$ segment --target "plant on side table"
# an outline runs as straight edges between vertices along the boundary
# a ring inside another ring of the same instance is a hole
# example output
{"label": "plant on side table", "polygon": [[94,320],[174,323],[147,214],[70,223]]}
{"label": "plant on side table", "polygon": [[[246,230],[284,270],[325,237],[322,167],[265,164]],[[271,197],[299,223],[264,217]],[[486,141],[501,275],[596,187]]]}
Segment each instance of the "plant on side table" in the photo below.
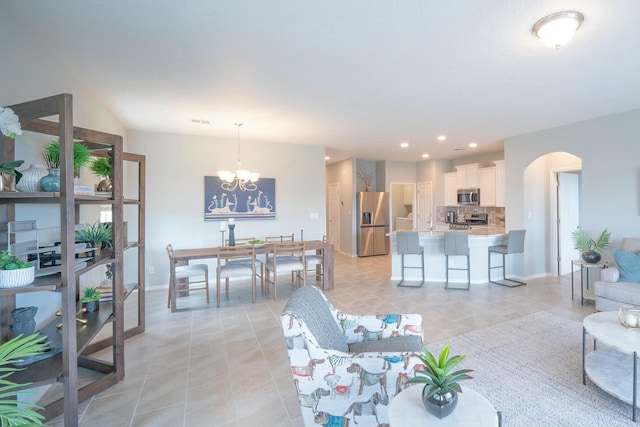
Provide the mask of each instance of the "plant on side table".
{"label": "plant on side table", "polygon": [[415,377],[409,381],[413,383],[423,383],[425,384],[422,394],[422,401],[427,411],[441,419],[451,414],[457,405],[458,397],[457,393],[463,392],[458,382],[473,378],[467,374],[473,370],[469,369],[464,369],[453,372],[450,371],[467,356],[461,355],[449,357],[450,347],[450,342],[443,347],[438,359],[424,346],[423,353],[417,356],[425,366],[425,370],[417,372]]}
{"label": "plant on side table", "polygon": [[601,260],[601,256],[600,252],[607,248],[610,242],[611,233],[605,228],[598,237],[597,239],[591,238],[582,228],[572,231],[572,236],[574,243],[574,248],[579,250],[582,252],[581,256],[584,261],[588,263],[596,263]]}
{"label": "plant on side table", "polygon": [[86,287],[83,291],[83,296],[81,299],[82,307],[86,309],[87,312],[93,312],[99,310],[99,302],[102,296],[101,292],[95,287]]}
{"label": "plant on side table", "polygon": [[19,336],[0,344],[0,425],[15,425],[44,426],[44,416],[34,411],[42,408],[33,404],[18,400],[19,396],[31,394],[29,390],[24,388],[31,383],[19,384],[11,381],[11,374],[22,369],[10,365],[38,355],[49,349],[41,334],[37,333],[25,337]]}
{"label": "plant on side table", "polygon": [[25,286],[33,282],[35,278],[35,268],[30,262],[24,261],[10,254],[8,250],[0,251],[0,288],[11,288]]}

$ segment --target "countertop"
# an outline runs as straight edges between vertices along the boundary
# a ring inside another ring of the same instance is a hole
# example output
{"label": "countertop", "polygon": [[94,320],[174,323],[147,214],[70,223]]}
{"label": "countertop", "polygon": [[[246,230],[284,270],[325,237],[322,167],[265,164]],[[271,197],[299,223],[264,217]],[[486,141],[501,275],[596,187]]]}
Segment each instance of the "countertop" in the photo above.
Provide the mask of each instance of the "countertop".
{"label": "countertop", "polygon": [[[442,237],[445,231],[462,232],[467,232],[471,236],[492,236],[505,234],[505,230],[503,226],[485,225],[479,225],[475,226],[473,225],[467,230],[449,230],[448,226],[444,225],[436,225],[433,231],[426,230],[418,232],[421,237]],[[387,234],[388,236],[395,237],[396,231]]]}

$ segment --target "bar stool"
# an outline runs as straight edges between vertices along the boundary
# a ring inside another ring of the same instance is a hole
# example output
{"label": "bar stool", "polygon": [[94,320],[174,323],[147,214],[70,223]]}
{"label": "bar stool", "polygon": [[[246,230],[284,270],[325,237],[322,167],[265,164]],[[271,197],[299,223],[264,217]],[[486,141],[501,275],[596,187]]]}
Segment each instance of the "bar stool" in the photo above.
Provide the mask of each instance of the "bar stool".
{"label": "bar stool", "polygon": [[[398,231],[396,234],[397,240],[397,253],[401,255],[402,277],[401,281],[396,285],[399,287],[421,287],[424,283],[425,279],[424,258],[424,248],[419,243],[419,233],[417,232]],[[404,280],[404,273],[406,268],[410,268],[421,269],[422,273],[422,280],[419,285],[407,285],[403,284]],[[421,258],[421,266],[405,266],[405,255],[419,255]]]}
{"label": "bar stool", "polygon": [[[470,290],[470,259],[468,239],[468,233],[464,232],[444,232],[444,250],[446,262],[446,278],[445,289],[451,289]],[[467,271],[467,283],[466,287],[449,287],[449,270],[460,270]],[[449,256],[462,256],[466,257],[466,268],[458,268],[460,267],[453,268],[449,266]]]}
{"label": "bar stool", "polygon": [[[507,279],[505,276],[505,255],[509,254],[522,253],[524,252],[524,242],[526,230],[511,230],[508,235],[508,240],[506,245],[502,245],[490,246],[488,249],[488,278],[490,283],[492,283],[508,287],[515,287],[525,285],[527,283],[511,279]],[[502,268],[502,282],[491,281],[491,269]],[[502,254],[502,266],[491,266],[491,256],[492,252]]]}

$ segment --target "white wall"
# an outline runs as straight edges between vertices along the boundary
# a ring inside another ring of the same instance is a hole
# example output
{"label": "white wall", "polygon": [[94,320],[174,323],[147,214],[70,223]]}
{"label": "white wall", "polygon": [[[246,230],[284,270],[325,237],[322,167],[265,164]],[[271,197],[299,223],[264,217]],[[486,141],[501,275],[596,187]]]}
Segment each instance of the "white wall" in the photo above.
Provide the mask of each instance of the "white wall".
{"label": "white wall", "polygon": [[[168,283],[168,261],[165,247],[170,242],[175,249],[217,246],[221,244],[220,221],[204,221],[204,176],[216,176],[216,171],[235,167],[236,155],[236,140],[135,131],[130,131],[128,143],[131,151],[146,156],[147,171],[146,188],[146,227],[147,265],[155,268],[155,274],[147,274],[147,284],[151,287]],[[258,143],[241,139],[243,167],[260,172],[263,178],[275,178],[276,190],[276,220],[236,220],[235,237],[252,237],[261,238],[272,235],[282,235],[294,233],[296,241],[300,239],[300,231],[304,229],[304,240],[321,239],[326,232],[325,181],[324,148],[292,144]],[[317,214],[317,219],[311,219],[311,214]]]}
{"label": "white wall", "polygon": [[[544,154],[555,152],[570,153],[582,159],[581,225],[588,232],[595,234],[607,227],[612,233],[612,248],[619,247],[622,237],[640,237],[640,145],[637,140],[640,135],[640,109],[604,117],[505,139],[506,199],[506,229],[524,228],[528,230],[525,245],[525,259],[548,252],[547,242],[548,229],[546,213],[537,211],[532,205],[538,198],[538,194],[531,195],[532,181],[548,187],[548,168],[539,168],[535,165],[525,173],[529,165]],[[529,277],[547,274],[550,269],[545,265],[529,259],[519,273]],[[609,253],[605,253],[604,258],[610,257]]]}

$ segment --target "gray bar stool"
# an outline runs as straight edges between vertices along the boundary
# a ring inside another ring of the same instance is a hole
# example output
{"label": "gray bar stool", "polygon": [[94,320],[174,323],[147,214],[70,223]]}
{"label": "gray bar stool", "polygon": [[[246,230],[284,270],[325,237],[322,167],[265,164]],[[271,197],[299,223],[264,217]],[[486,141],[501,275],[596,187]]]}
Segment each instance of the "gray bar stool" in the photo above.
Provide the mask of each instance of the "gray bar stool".
{"label": "gray bar stool", "polygon": [[[446,262],[446,280],[445,289],[452,289],[469,290],[470,286],[470,260],[468,238],[468,233],[464,232],[450,232],[444,232],[444,250]],[[449,287],[449,270],[460,270],[467,271],[467,282],[466,287]],[[466,257],[466,268],[461,268],[457,267],[455,268],[449,267],[449,256],[462,256]]]}
{"label": "gray bar stool", "polygon": [[[511,279],[507,279],[505,276],[505,255],[509,254],[522,253],[524,252],[524,242],[526,230],[511,230],[508,235],[508,240],[506,245],[502,245],[490,246],[488,249],[488,278],[490,283],[492,283],[508,287],[515,287],[525,285],[527,283]],[[491,281],[491,269],[502,268],[502,282]],[[502,265],[492,267],[491,262],[491,258],[492,252],[502,254]]]}
{"label": "gray bar stool", "polygon": [[[414,232],[399,231],[396,233],[397,241],[397,253],[401,255],[402,275],[402,280],[396,285],[400,287],[421,287],[424,283],[425,279],[424,260],[424,248],[419,243],[419,232]],[[405,268],[418,268],[422,270],[422,281],[417,285],[403,285]],[[421,258],[421,266],[405,266],[405,255],[419,255]]]}

